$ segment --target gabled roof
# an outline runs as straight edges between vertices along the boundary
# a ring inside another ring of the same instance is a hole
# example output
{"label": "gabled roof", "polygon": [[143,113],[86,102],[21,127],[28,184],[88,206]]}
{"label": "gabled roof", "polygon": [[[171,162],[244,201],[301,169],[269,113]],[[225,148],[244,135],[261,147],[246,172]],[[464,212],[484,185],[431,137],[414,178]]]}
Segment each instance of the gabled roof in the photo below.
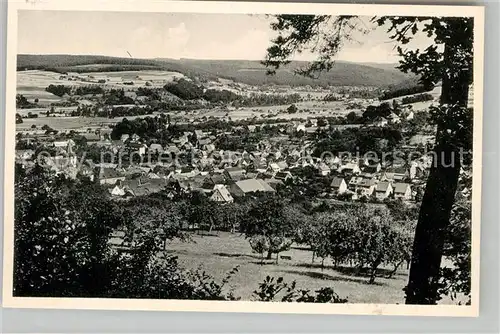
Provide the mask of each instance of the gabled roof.
{"label": "gabled roof", "polygon": [[92,133],[85,133],[81,135],[86,138],[87,141],[98,141],[100,140],[100,136],[98,134]]}
{"label": "gabled roof", "polygon": [[125,177],[119,173],[119,172],[112,168],[101,168],[99,174],[99,178],[102,179],[109,179],[114,178]]}
{"label": "gabled roof", "polygon": [[230,201],[233,199],[231,195],[225,185],[220,184],[216,184],[214,187],[213,191],[216,192],[218,192],[225,201]]}
{"label": "gabled roof", "polygon": [[267,192],[274,192],[275,190],[268,184],[263,180],[261,179],[248,179],[244,180],[238,181],[234,184],[245,193],[254,192],[264,191]]}
{"label": "gabled roof", "polygon": [[281,162],[277,162],[277,165],[282,169],[286,169],[288,168],[288,164],[284,161],[279,161]]}
{"label": "gabled roof", "polygon": [[370,187],[375,185],[376,183],[377,182],[373,179],[367,178],[362,178],[362,179],[358,184],[359,186],[364,187]]}
{"label": "gabled roof", "polygon": [[225,177],[221,174],[214,174],[210,176],[210,179],[213,184],[224,184],[226,182]]}
{"label": "gabled roof", "polygon": [[225,171],[231,175],[232,174],[238,174],[245,173],[245,170],[243,168],[237,167],[229,167],[225,168]]}
{"label": "gabled roof", "polygon": [[383,182],[378,183],[376,188],[376,192],[383,192],[385,193],[391,186],[392,185],[388,182],[383,181]]}
{"label": "gabled roof", "polygon": [[180,151],[178,147],[173,145],[169,146],[168,146],[165,151],[167,152],[174,153],[179,153]]}
{"label": "gabled roof", "polygon": [[161,191],[165,188],[167,184],[165,179],[154,179],[136,178],[138,179],[128,180],[123,182],[123,187],[132,191],[135,196],[141,196]]}
{"label": "gabled roof", "polygon": [[288,177],[292,176],[290,172],[283,171],[279,171],[281,172],[276,173],[275,178],[278,179],[286,179]]}
{"label": "gabled roof", "polygon": [[365,166],[367,167],[363,167],[362,170],[364,173],[368,173],[373,174],[377,172],[377,167],[375,166]]}
{"label": "gabled roof", "polygon": [[318,169],[321,171],[329,171],[330,169],[331,168],[327,165],[323,163],[321,163],[320,165],[319,163]]}
{"label": "gabled roof", "polygon": [[336,177],[332,180],[331,187],[335,188],[339,188],[341,186],[342,182],[346,182],[345,181],[344,179],[339,177]]}
{"label": "gabled roof", "polygon": [[270,163],[269,166],[270,168],[275,169],[281,169],[279,165],[276,163]]}
{"label": "gabled roof", "polygon": [[152,143],[149,148],[149,149],[154,150],[154,149],[159,150],[163,150],[163,148],[161,144],[153,143]]}
{"label": "gabled roof", "polygon": [[400,117],[394,113],[392,111],[391,114],[388,116],[386,117],[389,119],[399,119]]}
{"label": "gabled roof", "polygon": [[407,189],[410,188],[410,184],[404,183],[395,183],[393,187],[394,187],[394,192],[399,194],[403,194],[406,193]]}

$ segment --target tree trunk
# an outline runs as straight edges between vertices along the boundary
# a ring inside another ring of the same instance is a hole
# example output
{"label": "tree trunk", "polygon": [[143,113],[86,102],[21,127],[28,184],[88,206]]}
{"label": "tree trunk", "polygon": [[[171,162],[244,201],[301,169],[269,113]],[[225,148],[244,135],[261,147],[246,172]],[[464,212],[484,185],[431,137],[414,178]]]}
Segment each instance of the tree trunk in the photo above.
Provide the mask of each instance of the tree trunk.
{"label": "tree trunk", "polygon": [[400,266],[405,260],[402,260],[398,263],[394,264],[394,269],[388,274],[387,278],[392,278],[392,276],[396,273]]}
{"label": "tree trunk", "polygon": [[377,260],[377,261],[372,264],[371,269],[370,275],[369,284],[373,284],[375,281],[377,270],[377,269],[381,262]]}
{"label": "tree trunk", "polygon": [[[419,214],[413,247],[408,285],[406,289],[406,304],[436,304],[438,298],[437,285],[443,252],[445,233],[450,217],[458,182],[461,163],[459,155],[459,143],[456,137],[446,135],[446,127],[438,125],[434,159],[429,175]],[[467,65],[454,58],[457,53],[456,47],[449,42],[445,45],[444,54],[444,61],[447,73],[443,75],[442,85],[441,104],[456,105],[467,108],[468,98],[469,82],[472,69],[467,70]],[[445,121],[457,122],[453,118],[452,113],[447,113]],[[453,43],[463,43],[463,40],[453,40]],[[462,39],[468,37],[461,35]]]}
{"label": "tree trunk", "polygon": [[312,256],[312,263],[314,263],[315,257],[315,252],[313,249]]}
{"label": "tree trunk", "polygon": [[267,255],[266,259],[269,260],[272,258],[272,251],[269,250],[267,254]]}
{"label": "tree trunk", "polygon": [[279,253],[276,253],[276,264],[279,264]]}

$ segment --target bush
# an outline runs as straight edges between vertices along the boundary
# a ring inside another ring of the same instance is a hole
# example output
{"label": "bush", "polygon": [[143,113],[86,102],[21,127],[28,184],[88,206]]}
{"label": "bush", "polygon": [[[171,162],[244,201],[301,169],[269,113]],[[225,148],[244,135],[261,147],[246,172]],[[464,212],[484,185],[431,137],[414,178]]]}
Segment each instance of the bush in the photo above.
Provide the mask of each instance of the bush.
{"label": "bush", "polygon": [[295,280],[290,283],[285,283],[282,276],[276,279],[274,277],[266,276],[265,280],[259,284],[259,289],[254,291],[253,294],[254,298],[258,301],[271,302],[275,301],[286,302],[296,302],[319,303],[347,303],[347,299],[339,297],[335,292],[333,288],[327,287],[315,291],[315,294],[311,294],[310,290],[297,289]]}
{"label": "bush", "polygon": [[66,94],[70,94],[71,92],[71,88],[70,86],[58,85],[54,85],[50,84],[45,90],[48,92],[60,97],[64,96]]}

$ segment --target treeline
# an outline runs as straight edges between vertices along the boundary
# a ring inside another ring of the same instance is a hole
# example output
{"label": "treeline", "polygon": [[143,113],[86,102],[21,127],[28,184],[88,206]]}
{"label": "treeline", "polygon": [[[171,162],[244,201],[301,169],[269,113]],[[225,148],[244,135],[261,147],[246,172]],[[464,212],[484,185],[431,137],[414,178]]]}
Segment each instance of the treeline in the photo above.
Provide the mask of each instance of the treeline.
{"label": "treeline", "polygon": [[105,90],[100,86],[96,85],[92,85],[80,86],[76,87],[64,85],[54,85],[50,84],[45,90],[48,92],[60,97],[64,96],[65,94],[72,95],[97,95],[104,94]]}
{"label": "treeline", "polygon": [[302,99],[300,95],[296,93],[292,94],[261,94],[253,93],[248,97],[246,97],[236,103],[233,103],[233,105],[243,107],[254,107],[261,106],[280,105],[284,105],[297,103],[301,101]]}
{"label": "treeline", "polygon": [[70,94],[72,89],[70,86],[60,85],[56,85],[50,84],[45,90],[48,92],[60,97],[64,96],[66,94]]}
{"label": "treeline", "polygon": [[165,85],[164,89],[174,95],[184,100],[192,100],[199,99],[203,98],[204,90],[202,86],[197,85],[194,83],[182,78],[177,81],[172,82]]}
{"label": "treeline", "polygon": [[[16,108],[19,109],[37,108],[39,106],[35,103],[29,102],[27,98],[23,95],[21,94],[17,94],[16,97]],[[35,102],[38,102],[38,99],[35,99]]]}
{"label": "treeline", "polygon": [[420,93],[427,92],[433,89],[435,87],[430,87],[423,85],[419,85],[407,87],[399,88],[396,87],[390,90],[383,93],[382,94],[379,99],[381,100],[385,100],[395,98],[402,96],[415,94]]}
{"label": "treeline", "polygon": [[400,130],[388,127],[361,127],[359,128],[349,128],[342,130],[336,130],[328,132],[321,132],[315,149],[312,155],[319,157],[325,152],[330,152],[337,155],[341,152],[347,152],[363,154],[367,152],[374,152],[381,157],[383,153],[398,147],[401,144],[403,137]]}
{"label": "treeline", "polygon": [[104,89],[100,86],[96,85],[89,85],[87,86],[79,86],[75,89],[73,93],[76,95],[96,95],[103,94],[105,93]]}
{"label": "treeline", "polygon": [[170,93],[184,100],[188,101],[202,99],[206,100],[212,103],[231,103],[236,107],[249,107],[288,104],[298,102],[302,99],[299,94],[261,94],[253,93],[248,97],[239,95],[231,91],[227,90],[209,89],[205,90],[204,87],[186,79],[179,79],[179,80],[169,83],[164,86],[164,89]]}
{"label": "treeline", "polygon": [[130,107],[116,106],[111,108],[107,107],[101,110],[97,110],[94,114],[98,117],[103,117],[114,118],[130,116],[139,116],[148,115],[154,112],[156,110],[148,106],[136,106]]}
{"label": "treeline", "polygon": [[131,104],[135,104],[135,103],[134,99],[130,97],[125,95],[125,91],[122,89],[112,89],[104,93],[104,104],[109,105],[120,105]]}
{"label": "treeline", "polygon": [[360,205],[362,206],[350,206],[330,212],[329,211],[317,213],[311,217],[307,217],[305,222],[298,231],[298,241],[309,246],[315,256],[321,258],[322,264],[325,258],[331,258],[334,268],[344,267],[353,268],[360,274],[364,274],[369,277],[369,283],[374,283],[377,276],[383,274],[378,271],[380,266],[392,266],[393,270],[387,270],[383,272],[388,278],[392,277],[403,263],[409,264],[411,256],[411,250],[415,225],[415,221],[407,220],[398,221],[393,216],[392,212],[383,206]]}
{"label": "treeline", "polygon": [[389,116],[392,112],[396,111],[397,113],[397,108],[393,108],[398,104],[394,104],[394,106],[390,106],[392,105],[387,102],[384,102],[379,105],[373,105],[367,106],[364,112],[363,113],[363,118],[367,121],[371,121],[377,118],[378,117],[385,117]]}
{"label": "treeline", "polygon": [[401,103],[404,104],[409,104],[418,102],[429,101],[434,99],[432,95],[428,93],[421,93],[423,94],[412,95],[414,96],[403,97]]}

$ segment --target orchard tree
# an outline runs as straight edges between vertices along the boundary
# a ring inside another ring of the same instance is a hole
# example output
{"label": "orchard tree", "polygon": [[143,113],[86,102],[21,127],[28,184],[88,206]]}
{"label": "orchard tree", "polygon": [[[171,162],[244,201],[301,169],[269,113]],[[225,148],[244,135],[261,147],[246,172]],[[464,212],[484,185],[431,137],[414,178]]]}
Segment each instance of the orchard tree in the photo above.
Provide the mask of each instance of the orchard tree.
{"label": "orchard tree", "polygon": [[[395,16],[373,18],[372,22],[379,26],[386,28],[390,38],[398,44],[397,49],[401,57],[399,69],[405,72],[412,72],[419,76],[422,84],[429,87],[441,81],[442,89],[439,107],[433,108],[433,120],[437,127],[434,163],[431,168],[421,206],[415,235],[409,281],[406,290],[406,304],[435,304],[439,298],[438,285],[445,235],[448,227],[461,167],[460,149],[471,150],[472,140],[472,112],[467,108],[469,88],[473,77],[473,17],[405,17]],[[358,17],[353,16],[299,15],[278,15],[270,27],[279,33],[268,49],[263,64],[269,68],[268,73],[272,74],[283,65],[289,63],[292,55],[308,50],[318,54],[318,58],[296,72],[303,75],[312,76],[332,68],[334,64],[333,59],[346,41],[352,40],[356,34],[370,32],[366,24]],[[423,50],[407,50],[408,43],[418,34],[424,34],[433,39],[433,44]]]}
{"label": "orchard tree", "polygon": [[269,246],[267,255],[267,259],[271,259],[273,253],[278,254],[282,251],[287,250],[290,246],[297,229],[297,220],[289,218],[292,216],[287,213],[288,208],[283,199],[273,196],[270,197],[258,198],[251,206],[246,216],[241,223],[241,229],[244,234],[250,238],[257,235],[266,238]]}
{"label": "orchard tree", "polygon": [[356,241],[354,238],[357,234],[356,216],[352,213],[342,212],[326,212],[324,213],[320,213],[315,216],[315,219],[320,227],[320,232],[318,236],[317,234],[316,241],[311,239],[311,243],[316,242],[318,249],[318,255],[330,256],[333,262],[335,268],[340,264],[350,259],[355,252]]}
{"label": "orchard tree", "polygon": [[261,255],[261,259],[260,264],[263,265],[264,253],[269,250],[269,243],[266,237],[265,237],[261,235],[254,235],[256,236],[252,236],[249,240],[250,245],[253,251]]}

